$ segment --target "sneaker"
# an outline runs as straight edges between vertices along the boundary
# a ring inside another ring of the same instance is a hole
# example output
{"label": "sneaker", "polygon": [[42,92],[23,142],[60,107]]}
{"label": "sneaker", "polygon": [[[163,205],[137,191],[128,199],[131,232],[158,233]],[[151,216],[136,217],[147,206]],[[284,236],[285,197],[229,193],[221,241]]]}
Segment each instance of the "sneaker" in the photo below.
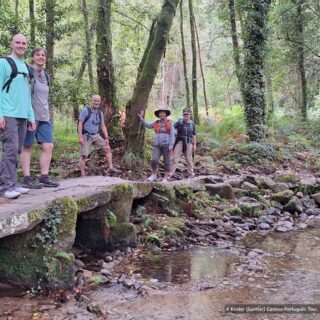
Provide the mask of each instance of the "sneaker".
{"label": "sneaker", "polygon": [[43,184],[36,181],[29,179],[31,180],[25,180],[23,184],[23,188],[24,187],[31,189],[41,189],[43,185]]}
{"label": "sneaker", "polygon": [[13,199],[19,197],[21,194],[12,188],[8,188],[10,189],[5,190],[2,195],[6,198],[11,199]]}
{"label": "sneaker", "polygon": [[28,188],[26,188],[20,185],[20,184],[16,184],[13,186],[13,190],[21,194],[25,194],[29,192],[31,190]]}
{"label": "sneaker", "polygon": [[168,178],[164,178],[163,177],[162,182],[168,182],[170,180]]}
{"label": "sneaker", "polygon": [[157,180],[157,174],[152,174],[147,180],[151,182],[153,182]]}
{"label": "sneaker", "polygon": [[39,180],[39,184],[40,183],[45,187],[59,187],[60,185],[60,184],[50,179],[48,175],[46,178],[42,179]]}

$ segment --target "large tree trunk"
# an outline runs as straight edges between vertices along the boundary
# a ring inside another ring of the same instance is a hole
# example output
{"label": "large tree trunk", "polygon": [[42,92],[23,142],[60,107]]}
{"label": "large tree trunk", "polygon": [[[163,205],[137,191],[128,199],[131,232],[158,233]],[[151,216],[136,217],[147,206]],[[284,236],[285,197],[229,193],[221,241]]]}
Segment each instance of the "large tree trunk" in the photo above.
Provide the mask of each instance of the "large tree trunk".
{"label": "large tree trunk", "polygon": [[[51,83],[54,85],[54,57],[55,27],[54,29],[55,21],[55,0],[45,0],[46,16],[46,44],[47,56],[46,69],[50,76]],[[55,121],[54,120],[54,112],[53,114],[54,107],[53,90],[50,90],[49,100],[50,114],[51,122]]]}
{"label": "large tree trunk", "polygon": [[120,135],[119,124],[119,119],[117,116],[119,112],[116,100],[116,92],[112,52],[112,48],[111,19],[111,4],[112,0],[98,0],[97,17],[97,35],[97,43],[96,47],[97,57],[97,72],[99,93],[102,99],[102,108],[105,114],[105,119],[108,126],[109,134],[114,137]]}
{"label": "large tree trunk", "polygon": [[241,68],[240,53],[238,37],[237,32],[236,20],[236,16],[235,5],[234,0],[229,0],[229,12],[230,16],[231,32],[233,48],[233,55],[235,66],[236,74],[238,81],[242,98],[243,100],[243,90],[244,90],[243,86],[243,82],[241,76]]}
{"label": "large tree trunk", "polygon": [[303,120],[307,120],[307,85],[305,68],[304,55],[304,30],[303,13],[303,9],[302,7],[304,3],[304,0],[297,0],[296,4],[297,16],[297,29],[298,45],[297,49],[298,55],[298,67],[301,84],[301,101],[300,103]]}
{"label": "large tree trunk", "polygon": [[189,0],[189,4],[190,24],[191,37],[192,57],[192,85],[193,107],[193,116],[195,123],[199,124],[198,102],[197,95],[197,58],[196,39],[194,21],[195,21],[194,17],[193,8],[193,0]]}
{"label": "large tree trunk", "polygon": [[244,61],[243,72],[244,90],[243,95],[247,128],[247,133],[251,141],[259,141],[265,139],[266,129],[266,106],[265,91],[264,68],[264,62],[267,33],[266,27],[268,11],[269,9],[271,0],[247,0],[246,3],[247,15],[244,27],[244,35],[243,39],[244,43]]}
{"label": "large tree trunk", "polygon": [[87,63],[87,53],[85,53],[80,66],[79,71],[77,75],[75,85],[74,87],[72,100],[74,101],[72,102],[73,108],[73,116],[75,121],[77,121],[79,118],[79,112],[80,114],[79,105],[78,94],[80,89],[83,77],[83,75],[85,71]]}
{"label": "large tree trunk", "polygon": [[154,26],[154,30],[150,34],[147,47],[142,59],[145,62],[139,66],[140,71],[131,100],[127,103],[126,110],[126,123],[125,128],[126,146],[126,155],[134,154],[134,157],[144,157],[144,128],[141,124],[137,116],[138,112],[147,108],[147,101],[157,73],[161,59],[165,51],[169,33],[179,0],[166,0],[163,5],[159,17],[158,15],[157,24]]}
{"label": "large tree trunk", "polygon": [[34,47],[36,42],[35,37],[36,26],[35,23],[35,5],[34,0],[29,0],[29,10],[30,28],[30,38],[29,45],[30,47]]}
{"label": "large tree trunk", "polygon": [[93,92],[94,88],[93,76],[92,57],[92,36],[93,30],[89,26],[89,12],[87,6],[87,1],[85,0],[81,0],[81,7],[84,19],[84,24],[86,43],[86,62],[88,66],[88,71],[90,86],[91,92]]}
{"label": "large tree trunk", "polygon": [[187,106],[190,108],[191,107],[190,96],[190,90],[188,81],[187,64],[186,57],[186,53],[184,37],[183,18],[183,0],[181,0],[180,3],[180,25],[181,43],[182,57],[183,63],[184,79],[185,83],[185,87],[186,93],[185,92]]}

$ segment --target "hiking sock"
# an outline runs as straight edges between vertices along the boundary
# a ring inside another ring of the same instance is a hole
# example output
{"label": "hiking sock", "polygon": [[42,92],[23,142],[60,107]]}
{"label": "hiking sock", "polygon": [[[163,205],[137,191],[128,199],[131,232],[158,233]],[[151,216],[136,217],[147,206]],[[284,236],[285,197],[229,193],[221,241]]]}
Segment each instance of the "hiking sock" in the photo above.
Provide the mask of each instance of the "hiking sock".
{"label": "hiking sock", "polygon": [[24,176],[24,182],[27,184],[31,182],[32,180],[31,181],[31,176]]}
{"label": "hiking sock", "polygon": [[44,174],[41,174],[39,181],[42,182],[47,179],[48,175],[46,174],[42,175]]}

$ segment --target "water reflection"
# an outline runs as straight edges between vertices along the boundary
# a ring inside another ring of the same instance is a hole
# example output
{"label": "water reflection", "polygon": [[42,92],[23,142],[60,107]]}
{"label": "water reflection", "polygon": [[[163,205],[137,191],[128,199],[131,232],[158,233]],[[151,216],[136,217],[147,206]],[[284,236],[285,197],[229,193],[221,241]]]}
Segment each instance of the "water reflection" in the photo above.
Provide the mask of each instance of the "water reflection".
{"label": "water reflection", "polygon": [[134,261],[130,269],[135,273],[140,273],[143,279],[156,279],[161,282],[170,282],[176,284],[180,284],[197,281],[207,276],[214,278],[220,278],[227,277],[232,271],[233,263],[237,258],[233,252],[215,248],[197,248],[186,251],[166,253],[159,255],[154,255],[148,254],[142,259]]}

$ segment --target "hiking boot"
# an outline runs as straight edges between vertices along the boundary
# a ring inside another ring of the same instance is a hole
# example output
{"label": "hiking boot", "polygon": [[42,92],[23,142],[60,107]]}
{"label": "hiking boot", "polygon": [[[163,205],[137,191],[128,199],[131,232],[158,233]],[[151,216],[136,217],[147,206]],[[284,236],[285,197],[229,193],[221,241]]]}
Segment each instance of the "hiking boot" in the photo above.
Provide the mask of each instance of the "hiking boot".
{"label": "hiking boot", "polygon": [[113,167],[114,168],[109,169],[108,173],[109,171],[109,173],[120,174],[121,172],[121,170],[119,170]]}
{"label": "hiking boot", "polygon": [[41,189],[43,185],[41,184],[43,183],[40,183],[31,179],[24,179],[23,187],[25,187],[31,189]]}
{"label": "hiking boot", "polygon": [[19,193],[20,194],[25,194],[29,192],[31,190],[28,188],[26,188],[22,186],[19,184],[14,184],[13,189],[15,191]]}
{"label": "hiking boot", "polygon": [[57,182],[56,182],[49,178],[49,176],[44,177],[46,178],[40,178],[39,182],[45,187],[58,187],[61,185]]}
{"label": "hiking boot", "polygon": [[2,195],[6,198],[10,199],[14,199],[19,197],[21,194],[12,188],[8,188],[10,189],[5,190]]}
{"label": "hiking boot", "polygon": [[157,180],[157,174],[153,174],[146,180],[152,182],[153,182]]}

